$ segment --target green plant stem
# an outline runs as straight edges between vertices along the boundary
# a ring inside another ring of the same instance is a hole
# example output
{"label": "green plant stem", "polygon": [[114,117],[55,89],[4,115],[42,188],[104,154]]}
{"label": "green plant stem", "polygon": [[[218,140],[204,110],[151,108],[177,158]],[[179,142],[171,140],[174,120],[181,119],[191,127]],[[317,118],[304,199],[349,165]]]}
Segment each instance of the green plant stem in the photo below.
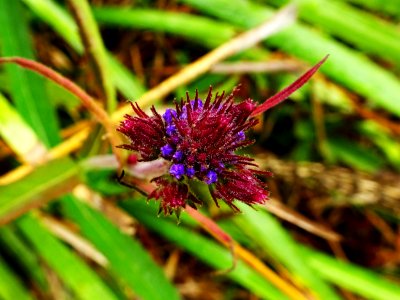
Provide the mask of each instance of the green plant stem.
{"label": "green plant stem", "polygon": [[99,75],[101,81],[107,104],[107,108],[109,113],[113,112],[116,107],[116,91],[110,75],[110,69],[109,62],[107,59],[106,50],[103,43],[99,30],[91,12],[91,8],[86,0],[69,0],[73,12],[80,30],[81,37],[85,45],[86,50],[93,60]]}

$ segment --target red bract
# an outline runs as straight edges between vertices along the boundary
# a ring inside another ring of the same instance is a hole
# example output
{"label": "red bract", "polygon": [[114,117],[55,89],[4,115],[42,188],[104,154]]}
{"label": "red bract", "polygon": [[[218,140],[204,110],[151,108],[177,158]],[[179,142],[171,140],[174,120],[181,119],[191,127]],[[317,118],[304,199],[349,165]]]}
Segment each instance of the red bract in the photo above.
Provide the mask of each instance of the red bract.
{"label": "red bract", "polygon": [[195,207],[195,203],[201,203],[197,198],[190,193],[187,185],[180,182],[172,181],[162,177],[158,177],[153,180],[157,185],[157,188],[149,195],[149,199],[153,198],[158,200],[161,199],[161,203],[159,212],[163,211],[166,215],[178,211],[188,203],[191,206]]}
{"label": "red bract", "polygon": [[119,146],[125,149],[139,152],[141,156],[141,160],[146,161],[156,159],[159,155],[165,133],[165,127],[162,119],[153,106],[152,109],[153,116],[148,116],[137,104],[132,104],[132,107],[137,116],[134,117],[129,115],[125,115],[125,120],[121,122],[120,126],[116,129],[129,138],[130,143]]}
{"label": "red bract", "polygon": [[[258,171],[243,168],[232,171],[226,171],[222,174],[221,179],[215,186],[215,190],[211,190],[211,194],[217,205],[220,199],[224,201],[233,209],[238,211],[239,210],[233,203],[234,200],[239,200],[249,205],[256,204],[263,204],[268,198],[269,192],[265,190],[264,183],[255,177],[255,173],[261,173]],[[266,175],[270,175],[270,172],[262,172]]]}
{"label": "red bract", "polygon": [[196,180],[201,181],[208,185],[214,201],[223,200],[231,207],[237,210],[233,200],[238,200],[250,205],[264,203],[268,198],[268,192],[264,183],[257,178],[256,174],[270,175],[265,172],[259,171],[251,158],[236,154],[237,149],[253,144],[255,142],[246,138],[246,131],[257,123],[255,116],[278,104],[303,85],[317,70],[326,59],[324,59],[304,74],[291,85],[258,106],[250,99],[237,103],[234,100],[238,90],[236,89],[228,96],[216,94],[213,98],[211,87],[205,100],[200,100],[197,93],[192,101],[187,93],[186,100],[175,104],[175,109],[168,109],[161,117],[152,106],[152,116],[148,115],[140,109],[138,105],[132,105],[133,109],[137,116],[126,115],[118,130],[129,138],[130,143],[120,147],[138,152],[143,161],[151,161],[161,157],[170,162],[169,173],[152,180],[159,186],[148,197],[161,200],[160,209],[166,214],[176,211],[188,204],[200,203],[190,191],[187,184],[189,180]]}

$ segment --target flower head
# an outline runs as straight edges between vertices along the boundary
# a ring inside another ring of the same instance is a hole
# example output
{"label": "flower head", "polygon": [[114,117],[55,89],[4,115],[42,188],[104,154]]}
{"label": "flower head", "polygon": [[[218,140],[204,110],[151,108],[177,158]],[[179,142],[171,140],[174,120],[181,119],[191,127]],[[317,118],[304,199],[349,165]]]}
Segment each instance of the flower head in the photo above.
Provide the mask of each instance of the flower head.
{"label": "flower head", "polygon": [[268,194],[263,183],[255,176],[253,159],[236,154],[236,150],[254,143],[254,141],[246,137],[246,131],[257,123],[256,119],[249,116],[257,105],[250,99],[235,104],[234,99],[238,90],[227,96],[223,94],[213,97],[211,87],[205,101],[200,100],[197,93],[193,101],[187,94],[187,99],[176,104],[174,109],[169,109],[161,116],[152,107],[152,116],[147,115],[137,105],[132,107],[138,116],[133,117],[128,115],[118,129],[130,139],[130,144],[122,145],[123,148],[139,152],[143,161],[153,160],[161,157],[170,162],[169,173],[154,180],[158,187],[148,198],[161,199],[161,208],[166,214],[183,207],[190,200],[194,203],[200,203],[189,190],[186,181],[196,179],[203,182],[209,186],[215,201],[222,200],[235,209],[234,198],[249,204],[263,203],[267,200]]}
{"label": "flower head", "polygon": [[229,96],[217,93],[213,98],[211,87],[205,100],[200,99],[197,92],[193,100],[187,93],[186,99],[174,104],[175,108],[168,109],[161,115],[152,107],[150,116],[141,110],[137,104],[131,106],[137,116],[126,115],[118,129],[122,133],[129,138],[129,143],[120,147],[138,152],[142,161],[150,161],[162,158],[170,163],[167,173],[152,180],[158,187],[148,196],[161,201],[160,209],[166,214],[177,212],[187,204],[194,205],[201,202],[190,192],[188,181],[193,180],[201,181],[208,185],[211,195],[218,206],[219,199],[225,202],[235,210],[234,200],[239,200],[249,205],[265,203],[269,194],[264,183],[257,178],[257,174],[269,175],[271,173],[258,170],[252,159],[246,156],[236,154],[238,149],[253,144],[254,140],[248,138],[245,133],[258,122],[255,116],[279,103],[304,84],[317,71],[324,59],[287,88],[258,106],[253,100],[249,99],[239,102],[234,101],[238,91],[236,88]]}

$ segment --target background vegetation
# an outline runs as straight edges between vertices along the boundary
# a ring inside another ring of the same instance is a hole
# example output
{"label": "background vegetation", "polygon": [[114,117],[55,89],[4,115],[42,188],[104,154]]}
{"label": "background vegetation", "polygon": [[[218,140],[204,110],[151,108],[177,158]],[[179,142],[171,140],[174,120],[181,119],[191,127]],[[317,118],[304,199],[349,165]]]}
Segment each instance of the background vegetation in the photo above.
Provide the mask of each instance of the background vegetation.
{"label": "background vegetation", "polygon": [[[179,226],[175,217],[157,217],[158,204],[117,183],[118,170],[112,160],[109,136],[85,103],[50,80],[13,64],[1,64],[0,76],[0,299],[265,299],[400,299],[399,273],[400,251],[400,138],[400,55],[400,0],[297,0],[298,20],[264,41],[240,53],[215,59],[215,49],[273,16],[288,0],[179,0],[175,1],[121,0],[66,1],[44,0],[0,0],[0,53],[2,57],[19,56],[38,61],[56,70],[82,87],[104,107],[115,128],[125,112],[130,112],[127,100],[137,100],[144,108],[154,104],[160,111],[172,104],[172,100],[198,89],[202,96],[211,84],[215,91],[229,90],[241,83],[241,97],[262,101],[281,89],[326,55],[331,56],[312,81],[283,104],[264,114],[252,135],[258,141],[249,151],[263,169],[272,170],[276,176],[267,180],[272,196],[268,204],[255,210],[241,205],[242,214],[235,214],[225,207],[217,208],[200,186],[192,186],[206,203],[199,212],[182,212]],[[222,230],[232,238],[224,241]]]}

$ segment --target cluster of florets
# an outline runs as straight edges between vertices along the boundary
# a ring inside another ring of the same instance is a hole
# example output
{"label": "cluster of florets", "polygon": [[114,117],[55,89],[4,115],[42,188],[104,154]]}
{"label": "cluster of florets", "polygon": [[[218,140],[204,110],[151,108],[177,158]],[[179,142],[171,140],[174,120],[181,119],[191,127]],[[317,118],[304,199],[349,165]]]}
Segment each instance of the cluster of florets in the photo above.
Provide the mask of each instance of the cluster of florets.
{"label": "cluster of florets", "polygon": [[257,119],[249,117],[256,107],[255,103],[250,99],[235,104],[234,100],[237,90],[228,96],[217,94],[213,99],[211,87],[205,101],[200,100],[197,93],[193,100],[187,94],[187,99],[175,104],[175,109],[167,109],[163,115],[158,114],[154,107],[151,108],[152,116],[147,115],[137,104],[132,106],[136,116],[127,115],[118,130],[128,137],[131,142],[121,147],[139,152],[142,161],[154,160],[161,157],[170,162],[168,174],[152,179],[158,186],[148,197],[161,200],[161,207],[166,214],[178,210],[188,204],[193,206],[197,203],[201,203],[191,192],[187,184],[189,180],[198,180],[207,184],[214,200],[218,204],[218,200],[224,200],[232,209],[237,209],[233,203],[235,199],[251,205],[264,203],[268,197],[268,192],[265,188],[265,184],[257,178],[255,174],[270,174],[254,169],[256,166],[251,158],[236,154],[236,150],[254,143],[254,141],[246,137],[246,131],[257,123]]}
{"label": "cluster of florets", "polygon": [[218,200],[222,200],[234,209],[238,210],[234,203],[235,199],[250,205],[264,203],[269,197],[264,183],[257,178],[257,174],[269,175],[271,173],[258,170],[252,159],[235,153],[239,148],[247,146],[255,142],[246,137],[246,132],[258,122],[254,117],[273,107],[283,101],[295,91],[305,84],[326,60],[327,56],[306,72],[290,85],[268,99],[258,106],[250,99],[237,103],[233,102],[238,89],[228,96],[217,94],[213,99],[211,87],[205,101],[199,99],[197,91],[194,99],[190,99],[189,95],[179,103],[175,103],[175,109],[169,109],[162,115],[158,114],[154,107],[151,108],[152,116],[147,115],[136,103],[132,105],[136,116],[126,115],[118,130],[129,138],[130,143],[120,146],[126,149],[138,152],[142,161],[150,161],[164,159],[169,163],[169,170],[163,175],[153,179],[157,187],[148,197],[161,200],[160,208],[166,214],[177,212],[188,204],[194,207],[196,203],[202,204],[191,192],[188,184],[190,180],[198,180],[207,184],[214,201],[218,206]]}

